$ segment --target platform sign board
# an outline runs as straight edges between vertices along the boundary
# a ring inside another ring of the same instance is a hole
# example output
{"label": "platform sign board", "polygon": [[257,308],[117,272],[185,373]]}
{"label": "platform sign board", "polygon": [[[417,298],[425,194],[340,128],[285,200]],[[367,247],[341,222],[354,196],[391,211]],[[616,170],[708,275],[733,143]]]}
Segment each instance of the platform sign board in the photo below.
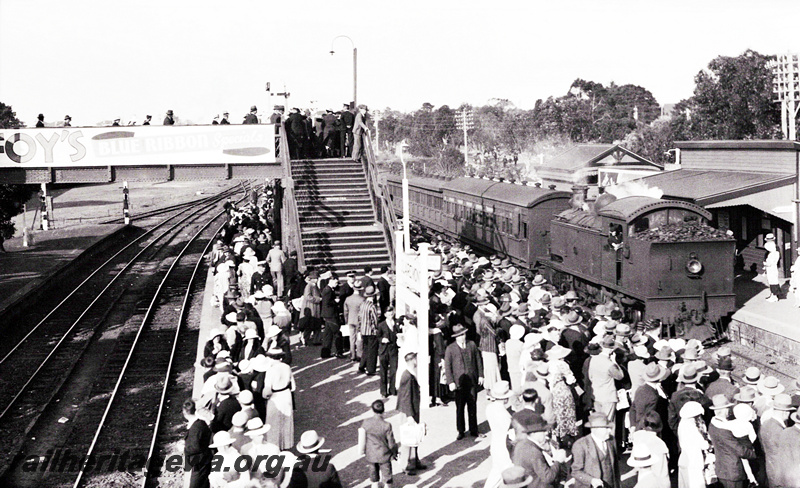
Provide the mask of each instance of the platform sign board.
{"label": "platform sign board", "polygon": [[44,128],[0,129],[0,168],[55,168],[123,166],[276,163],[274,125],[259,125],[163,126],[78,127]]}
{"label": "platform sign board", "polygon": [[[430,363],[428,338],[429,334],[429,301],[428,297],[429,287],[429,265],[432,257],[429,248],[429,244],[423,243],[419,244],[419,252],[410,251],[404,252],[404,240],[402,231],[398,231],[395,238],[397,275],[396,286],[396,314],[401,315],[407,315],[413,312],[417,318],[417,337],[403,339],[406,341],[401,349],[397,375],[401,375],[405,367],[404,354],[410,350],[417,352],[417,377],[420,384],[420,405],[422,409],[427,409],[430,402],[430,395],[428,386],[428,370]],[[413,345],[409,345],[409,341],[416,341]]]}

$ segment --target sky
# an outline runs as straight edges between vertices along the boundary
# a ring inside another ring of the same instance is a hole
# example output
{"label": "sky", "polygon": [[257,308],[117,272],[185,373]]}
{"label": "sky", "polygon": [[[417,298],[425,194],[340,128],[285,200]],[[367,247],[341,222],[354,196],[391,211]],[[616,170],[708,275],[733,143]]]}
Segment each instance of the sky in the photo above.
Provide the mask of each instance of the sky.
{"label": "sky", "polygon": [[273,93],[289,91],[289,107],[337,109],[353,98],[353,44],[357,49],[358,102],[375,109],[416,110],[425,102],[456,107],[464,103],[483,105],[493,98],[508,99],[519,108],[532,109],[537,99],[564,95],[576,77],[603,83],[637,84],[651,91],[660,104],[674,103],[692,95],[694,76],[718,55],[737,56],[749,48],[768,55],[800,51],[800,39],[794,24],[800,13],[800,2],[793,0],[668,0],[517,0],[287,1],[259,0],[0,0],[0,102],[11,105],[21,120],[31,127],[42,112],[47,122],[59,122],[68,113],[76,126],[88,126],[119,118],[141,122],[148,113],[159,124],[168,108],[173,110],[179,122],[209,123],[215,115],[229,110],[231,123],[239,123],[254,103],[267,117],[273,105],[285,100],[265,90],[268,81]]}

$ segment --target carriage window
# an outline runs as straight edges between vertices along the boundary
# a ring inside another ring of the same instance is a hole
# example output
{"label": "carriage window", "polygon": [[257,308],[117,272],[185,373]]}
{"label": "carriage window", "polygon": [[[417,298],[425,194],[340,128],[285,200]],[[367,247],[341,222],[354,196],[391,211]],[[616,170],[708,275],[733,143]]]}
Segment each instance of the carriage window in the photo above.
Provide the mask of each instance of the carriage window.
{"label": "carriage window", "polygon": [[522,228],[522,235],[524,239],[527,239],[528,237],[527,223],[526,222],[522,222],[521,224]]}

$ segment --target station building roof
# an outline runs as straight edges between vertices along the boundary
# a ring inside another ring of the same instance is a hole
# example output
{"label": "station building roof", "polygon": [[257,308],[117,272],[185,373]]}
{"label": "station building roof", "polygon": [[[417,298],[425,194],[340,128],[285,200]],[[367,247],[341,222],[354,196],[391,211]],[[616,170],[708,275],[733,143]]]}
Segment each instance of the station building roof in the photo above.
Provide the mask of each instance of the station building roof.
{"label": "station building roof", "polygon": [[673,198],[693,202],[701,206],[706,206],[745,196],[757,194],[764,191],[791,185],[797,178],[793,175],[736,171],[710,171],[683,169],[679,169],[641,178],[640,181],[651,187],[657,187],[664,191],[664,198]]}

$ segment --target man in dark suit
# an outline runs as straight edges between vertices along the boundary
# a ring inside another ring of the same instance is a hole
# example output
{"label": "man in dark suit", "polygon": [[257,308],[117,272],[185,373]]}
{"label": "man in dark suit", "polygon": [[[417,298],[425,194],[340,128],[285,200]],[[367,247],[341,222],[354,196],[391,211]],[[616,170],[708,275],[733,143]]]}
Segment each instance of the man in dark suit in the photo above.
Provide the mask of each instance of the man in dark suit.
{"label": "man in dark suit", "polygon": [[574,488],[590,488],[594,487],[613,488],[621,488],[620,474],[617,459],[616,447],[611,434],[613,426],[604,414],[594,413],[589,416],[588,427],[592,430],[589,434],[577,440],[572,447],[573,462],[572,467],[572,475],[576,481]]}
{"label": "man in dark suit", "polygon": [[478,387],[483,385],[483,367],[481,354],[474,342],[466,340],[467,329],[458,323],[453,328],[452,335],[456,341],[447,347],[444,358],[446,379],[450,390],[455,393],[458,436],[457,440],[463,439],[465,432],[464,407],[468,410],[470,436],[478,437],[477,408],[477,397]]}
{"label": "man in dark suit", "polygon": [[326,108],[326,112],[322,117],[323,122],[322,135],[322,142],[325,148],[327,158],[328,157],[334,157],[338,154],[336,143],[336,130],[335,123],[337,119],[332,110]]}
{"label": "man in dark suit", "polygon": [[388,280],[388,276],[389,268],[385,264],[380,270],[381,274],[375,283],[379,293],[379,298],[378,303],[382,315],[384,315],[391,302],[390,289],[390,284]]}
{"label": "man in dark suit", "polygon": [[668,411],[668,425],[673,432],[677,432],[678,425],[680,420],[679,413],[684,404],[690,401],[695,401],[699,403],[708,411],[711,402],[697,386],[699,375],[695,366],[691,364],[682,367],[679,373],[678,378],[679,388],[671,395]]}
{"label": "man in dark suit", "polygon": [[397,458],[398,452],[398,446],[394,438],[391,424],[382,418],[385,408],[384,404],[381,400],[377,400],[372,403],[371,408],[373,415],[362,422],[361,426],[358,430],[359,440],[358,438],[359,453],[364,456],[372,469],[371,480],[374,487],[383,479],[384,486],[392,486],[393,482],[391,460]]}
{"label": "man in dark suit", "polygon": [[709,400],[718,394],[724,394],[730,401],[739,392],[739,388],[734,384],[731,376],[734,368],[730,357],[724,357],[720,359],[717,369],[719,377],[705,388],[705,395]]}
{"label": "man in dark suit", "polygon": [[756,452],[754,446],[747,436],[739,438],[735,437],[727,425],[727,421],[734,404],[726,398],[724,394],[718,394],[712,398],[712,404],[711,408],[714,412],[714,417],[711,421],[708,428],[708,434],[714,448],[715,458],[715,471],[723,488],[744,488],[748,486],[748,478],[744,469],[742,459],[756,460]]}
{"label": "man in dark suit", "polygon": [[643,377],[645,384],[639,387],[637,390],[630,409],[630,424],[637,429],[641,429],[641,424],[648,412],[653,411],[657,412],[661,418],[663,425],[666,425],[668,418],[668,410],[669,402],[660,384],[669,374],[666,368],[656,363],[651,363],[646,368]]}
{"label": "man in dark suit", "polygon": [[286,121],[285,124],[287,131],[290,149],[290,154],[293,159],[300,159],[304,157],[303,147],[304,148],[307,135],[306,132],[306,126],[303,115],[300,112],[299,108],[293,108]]}
{"label": "man in dark suit", "polygon": [[396,395],[395,380],[398,364],[398,356],[397,333],[395,325],[394,310],[390,308],[383,321],[378,324],[377,338],[378,342],[378,354],[380,365],[380,385],[381,395],[385,398],[391,395]]}
{"label": "man in dark suit", "polygon": [[355,120],[355,115],[350,109],[350,104],[344,104],[340,116],[342,122],[341,143],[341,157],[347,158],[352,154],[353,142],[353,131]]}
{"label": "man in dark suit", "polygon": [[518,434],[512,453],[512,461],[514,465],[522,467],[528,475],[532,477],[532,482],[525,486],[535,488],[551,488],[556,486],[562,473],[562,467],[566,460],[566,453],[562,450],[556,450],[551,457],[552,463],[548,462],[544,454],[545,449],[550,454],[547,438],[550,425],[544,421],[540,414],[536,413],[529,409],[524,409],[514,414],[513,423]]}
{"label": "man in dark suit", "polygon": [[211,471],[211,462],[213,454],[210,446],[212,439],[212,433],[207,421],[211,413],[205,410],[197,411],[194,400],[187,400],[183,406],[183,416],[187,421],[189,428],[185,436],[184,453],[187,465],[191,467],[191,471],[189,488],[206,488],[210,486],[208,478]]}
{"label": "man in dark suit", "polygon": [[[316,431],[312,430],[304,432],[301,436],[300,441],[296,446],[295,450],[297,454],[297,461],[295,464],[295,469],[300,469],[305,475],[307,484],[303,485],[309,488],[341,488],[342,484],[335,467],[330,461],[330,455],[322,455],[318,452],[325,441],[325,438],[318,435]],[[321,463],[319,458],[322,458]]]}
{"label": "man in dark suit", "polygon": [[174,120],[173,114],[173,110],[169,109],[171,110],[167,110],[165,120],[164,118],[163,125],[168,126],[174,125],[175,121]]}
{"label": "man in dark suit", "polygon": [[[397,410],[406,416],[414,420],[416,424],[420,424],[420,388],[417,378],[417,354],[414,352],[409,352],[404,357],[406,364],[406,368],[401,377],[397,394]],[[416,475],[416,471],[426,469],[426,466],[421,463],[418,456],[418,450],[417,446],[409,446],[409,452],[407,464],[405,471],[407,475],[412,476]]]}
{"label": "man in dark suit", "polygon": [[255,106],[251,106],[250,111],[244,118],[243,124],[257,124],[259,123],[257,115],[257,107],[254,105]]}
{"label": "man in dark suit", "polygon": [[216,378],[215,388],[217,396],[215,414],[210,424],[211,431],[214,433],[221,431],[227,431],[231,429],[233,415],[242,409],[236,396],[238,389],[234,384],[232,380],[233,376],[228,374],[219,374]]}
{"label": "man in dark suit", "polygon": [[326,358],[331,356],[334,348],[336,357],[344,357],[341,344],[340,334],[340,326],[337,299],[337,295],[335,289],[338,285],[338,281],[336,277],[331,277],[321,292],[321,316],[323,320],[324,326],[322,337],[322,342],[321,357]]}
{"label": "man in dark suit", "polygon": [[43,114],[39,114],[37,118],[36,128],[41,128],[45,127],[44,120],[44,116]]}
{"label": "man in dark suit", "polygon": [[222,116],[222,118],[219,123],[221,125],[230,125],[230,123],[228,120],[229,114],[228,112],[224,112]]}

